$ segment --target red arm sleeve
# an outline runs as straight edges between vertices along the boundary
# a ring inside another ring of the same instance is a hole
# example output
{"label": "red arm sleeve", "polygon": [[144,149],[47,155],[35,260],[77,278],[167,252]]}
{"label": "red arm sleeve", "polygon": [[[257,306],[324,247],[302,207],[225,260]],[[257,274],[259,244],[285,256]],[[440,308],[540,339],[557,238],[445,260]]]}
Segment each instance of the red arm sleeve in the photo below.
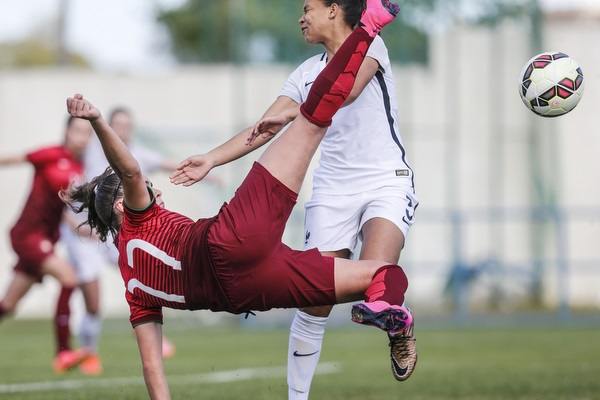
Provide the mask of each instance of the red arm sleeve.
{"label": "red arm sleeve", "polygon": [[142,306],[132,302],[129,303],[130,311],[130,323],[134,328],[138,325],[149,322],[156,322],[162,324],[163,322],[162,307],[148,307]]}

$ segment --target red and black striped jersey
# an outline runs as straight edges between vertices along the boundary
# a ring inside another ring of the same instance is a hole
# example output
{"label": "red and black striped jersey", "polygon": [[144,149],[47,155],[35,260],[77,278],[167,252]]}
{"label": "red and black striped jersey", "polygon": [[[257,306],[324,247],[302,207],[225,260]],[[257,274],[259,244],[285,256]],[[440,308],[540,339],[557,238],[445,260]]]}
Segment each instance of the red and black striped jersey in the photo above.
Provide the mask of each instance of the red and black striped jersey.
{"label": "red and black striped jersey", "polygon": [[182,215],[165,209],[154,203],[145,211],[136,211],[126,208],[121,226],[115,242],[119,251],[119,266],[126,290],[126,299],[130,307],[130,320],[133,326],[150,321],[162,322],[162,307],[181,309],[190,309],[186,303],[183,272],[181,262],[190,231],[195,222]]}

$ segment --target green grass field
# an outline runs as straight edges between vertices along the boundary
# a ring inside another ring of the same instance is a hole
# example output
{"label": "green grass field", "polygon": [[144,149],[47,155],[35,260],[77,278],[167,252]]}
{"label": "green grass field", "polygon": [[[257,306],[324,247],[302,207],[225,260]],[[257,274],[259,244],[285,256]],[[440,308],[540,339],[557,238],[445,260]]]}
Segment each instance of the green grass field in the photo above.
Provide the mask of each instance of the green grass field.
{"label": "green grass field", "polygon": [[[417,332],[420,360],[414,376],[406,383],[397,383],[392,379],[388,363],[388,349],[384,335],[366,327],[328,331],[321,360],[328,365],[333,362],[340,370],[314,378],[312,399],[537,399],[600,399],[600,332],[596,329],[561,329],[549,331],[544,329],[430,330],[422,329]],[[133,336],[128,333],[125,320],[108,322],[102,341],[101,351],[106,371],[99,380],[87,378],[76,371],[60,377],[54,376],[50,368],[52,353],[51,327],[48,321],[8,321],[0,323],[0,399],[146,399],[145,389],[140,383],[140,366]],[[244,331],[236,329],[173,328],[167,331],[177,346],[177,355],[166,363],[174,399],[286,399],[287,391],[283,369],[275,369],[275,376],[225,382],[214,382],[211,373],[246,368],[282,367],[286,364],[287,331]],[[61,381],[71,387],[62,389],[54,387]],[[137,378],[118,381],[114,378]],[[39,382],[49,382],[47,386],[40,386]],[[9,389],[21,392],[8,394]],[[176,321],[167,321],[174,326]]]}

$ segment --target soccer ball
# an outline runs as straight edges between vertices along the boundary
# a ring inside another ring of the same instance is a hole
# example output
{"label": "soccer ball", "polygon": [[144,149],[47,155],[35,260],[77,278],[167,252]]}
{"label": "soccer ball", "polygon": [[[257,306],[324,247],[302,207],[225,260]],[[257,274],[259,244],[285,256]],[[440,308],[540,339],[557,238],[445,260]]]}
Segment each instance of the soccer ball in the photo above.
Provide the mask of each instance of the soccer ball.
{"label": "soccer ball", "polygon": [[532,111],[538,115],[545,117],[555,117],[563,115],[573,110],[580,101],[584,91],[584,78],[582,70],[577,62],[564,53],[556,52],[547,52],[533,57],[526,65],[521,74],[519,91],[524,104]]}

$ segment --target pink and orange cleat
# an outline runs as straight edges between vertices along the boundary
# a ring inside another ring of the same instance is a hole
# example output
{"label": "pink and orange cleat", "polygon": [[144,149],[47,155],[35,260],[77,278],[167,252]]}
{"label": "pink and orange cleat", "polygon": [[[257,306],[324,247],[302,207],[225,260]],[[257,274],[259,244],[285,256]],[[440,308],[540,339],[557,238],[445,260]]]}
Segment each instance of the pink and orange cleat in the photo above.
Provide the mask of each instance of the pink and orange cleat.
{"label": "pink and orange cleat", "polygon": [[167,337],[163,335],[162,340],[162,355],[163,359],[167,359],[171,358],[175,355],[176,351],[176,347]]}
{"label": "pink and orange cleat", "polygon": [[64,350],[59,352],[55,357],[53,361],[53,368],[54,372],[58,374],[62,374],[75,367],[81,363],[87,356],[88,352],[82,349],[75,350]]}
{"label": "pink and orange cleat", "polygon": [[96,353],[91,353],[90,351],[87,355],[79,365],[79,369],[82,374],[89,376],[97,376],[102,374],[103,370],[102,364],[99,355]]}
{"label": "pink and orange cleat", "polygon": [[416,366],[417,361],[416,340],[414,334],[414,322],[411,310],[404,306],[391,305],[384,301],[375,301],[356,304],[352,307],[352,320],[357,323],[374,326],[387,332],[389,340],[392,372],[395,379],[399,381],[405,381],[410,377]]}
{"label": "pink and orange cleat", "polygon": [[377,301],[355,304],[352,308],[352,320],[357,323],[367,325],[374,326],[387,332],[391,336],[395,336],[413,323],[412,313],[405,306],[391,305],[385,301],[379,300]]}

